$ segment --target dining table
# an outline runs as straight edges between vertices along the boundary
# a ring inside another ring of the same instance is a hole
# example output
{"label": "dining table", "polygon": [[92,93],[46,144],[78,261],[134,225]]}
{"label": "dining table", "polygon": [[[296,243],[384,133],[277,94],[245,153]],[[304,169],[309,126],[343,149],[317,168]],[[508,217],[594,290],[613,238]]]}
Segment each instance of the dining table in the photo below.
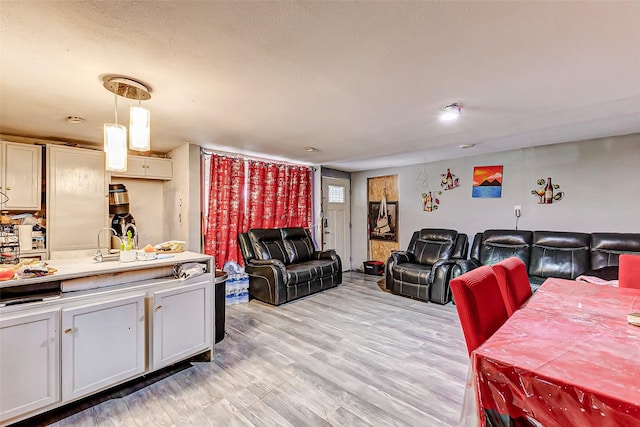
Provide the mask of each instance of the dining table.
{"label": "dining table", "polygon": [[[470,374],[464,412],[474,407],[479,425],[495,425],[496,420],[506,420],[512,425],[527,425],[550,427],[584,426],[613,427],[640,426],[640,327],[628,322],[627,314],[640,312],[640,289],[629,289],[564,279],[551,278],[546,280],[528,301],[519,309],[484,343],[471,354]],[[476,401],[469,405],[469,396]],[[498,414],[490,417],[486,414]]]}

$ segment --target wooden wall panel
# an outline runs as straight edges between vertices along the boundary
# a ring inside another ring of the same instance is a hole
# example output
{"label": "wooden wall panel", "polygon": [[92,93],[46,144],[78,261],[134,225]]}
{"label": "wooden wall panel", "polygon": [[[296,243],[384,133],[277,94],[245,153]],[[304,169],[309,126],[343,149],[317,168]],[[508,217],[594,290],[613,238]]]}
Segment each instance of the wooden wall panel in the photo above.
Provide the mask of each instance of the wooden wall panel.
{"label": "wooden wall panel", "polygon": [[[398,175],[390,175],[388,176],[373,177],[368,179],[368,202],[380,202],[384,193],[386,192],[386,198],[388,202],[399,202],[398,197]],[[393,250],[399,250],[399,244],[397,241],[369,240],[369,260],[374,260],[386,262]],[[398,228],[402,219],[398,218]]]}

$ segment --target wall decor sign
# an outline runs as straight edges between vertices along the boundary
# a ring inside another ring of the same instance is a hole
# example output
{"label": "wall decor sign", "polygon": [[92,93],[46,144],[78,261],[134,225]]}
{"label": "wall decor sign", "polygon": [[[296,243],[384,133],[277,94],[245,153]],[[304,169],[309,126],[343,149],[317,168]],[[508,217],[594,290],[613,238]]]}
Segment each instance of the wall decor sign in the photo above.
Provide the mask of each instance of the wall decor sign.
{"label": "wall decor sign", "polygon": [[500,198],[501,196],[503,173],[503,165],[497,165],[493,166],[475,166],[474,169],[473,177],[472,198]]}
{"label": "wall decor sign", "polygon": [[437,196],[442,194],[442,191],[432,192],[430,191],[426,193],[422,193],[422,197],[423,201],[422,200],[423,211],[431,212],[437,209],[440,202],[439,198]]}
{"label": "wall decor sign", "polygon": [[538,204],[549,204],[562,200],[564,196],[564,192],[555,190],[559,190],[560,186],[556,184],[552,184],[552,180],[549,176],[546,181],[542,178],[537,180],[536,184],[539,186],[530,193],[539,197]]}
{"label": "wall decor sign", "polygon": [[455,174],[451,173],[450,169],[448,168],[446,173],[441,174],[441,186],[445,191],[454,189],[460,186],[459,179]]}
{"label": "wall decor sign", "polygon": [[397,202],[386,202],[386,222],[379,224],[379,219],[384,217],[385,215],[380,213],[381,207],[381,202],[369,202],[369,232],[371,240],[380,240],[397,241],[397,233],[398,215]]}

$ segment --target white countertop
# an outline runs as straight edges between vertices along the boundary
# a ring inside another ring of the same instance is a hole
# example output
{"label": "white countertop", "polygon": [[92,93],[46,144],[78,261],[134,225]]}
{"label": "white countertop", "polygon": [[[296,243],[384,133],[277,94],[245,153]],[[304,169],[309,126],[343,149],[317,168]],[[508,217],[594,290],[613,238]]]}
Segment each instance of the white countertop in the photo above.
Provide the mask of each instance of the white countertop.
{"label": "white countertop", "polygon": [[178,263],[211,261],[212,257],[204,254],[185,251],[185,252],[169,254],[163,254],[163,258],[149,261],[137,261],[122,263],[118,261],[104,261],[100,264],[90,257],[65,259],[47,260],[48,266],[57,270],[54,274],[41,277],[26,279],[9,280],[0,282],[0,288],[72,279],[97,275],[116,273],[159,267],[171,266]]}

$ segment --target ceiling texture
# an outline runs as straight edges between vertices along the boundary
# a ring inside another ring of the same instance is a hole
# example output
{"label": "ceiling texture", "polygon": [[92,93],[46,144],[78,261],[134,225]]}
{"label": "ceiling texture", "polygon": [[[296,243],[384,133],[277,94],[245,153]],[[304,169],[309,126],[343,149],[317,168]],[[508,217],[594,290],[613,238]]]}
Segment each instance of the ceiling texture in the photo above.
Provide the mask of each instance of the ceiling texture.
{"label": "ceiling texture", "polygon": [[[114,120],[114,96],[102,86],[107,76],[126,76],[149,85],[152,98],[142,104],[151,110],[151,149],[162,154],[188,141],[210,149],[302,163],[320,164],[349,172],[420,163],[518,148],[640,132],[640,1],[515,1],[511,2],[455,1],[313,1],[252,2],[7,1],[0,1],[0,133],[101,146],[104,123]],[[464,106],[459,121],[443,123],[437,118],[445,105],[456,102]],[[135,102],[121,97],[118,101],[120,122],[128,123],[128,106]],[[66,116],[82,116],[84,123],[68,124]],[[472,149],[459,149],[460,144],[476,144]],[[303,147],[316,147],[309,153]]]}

